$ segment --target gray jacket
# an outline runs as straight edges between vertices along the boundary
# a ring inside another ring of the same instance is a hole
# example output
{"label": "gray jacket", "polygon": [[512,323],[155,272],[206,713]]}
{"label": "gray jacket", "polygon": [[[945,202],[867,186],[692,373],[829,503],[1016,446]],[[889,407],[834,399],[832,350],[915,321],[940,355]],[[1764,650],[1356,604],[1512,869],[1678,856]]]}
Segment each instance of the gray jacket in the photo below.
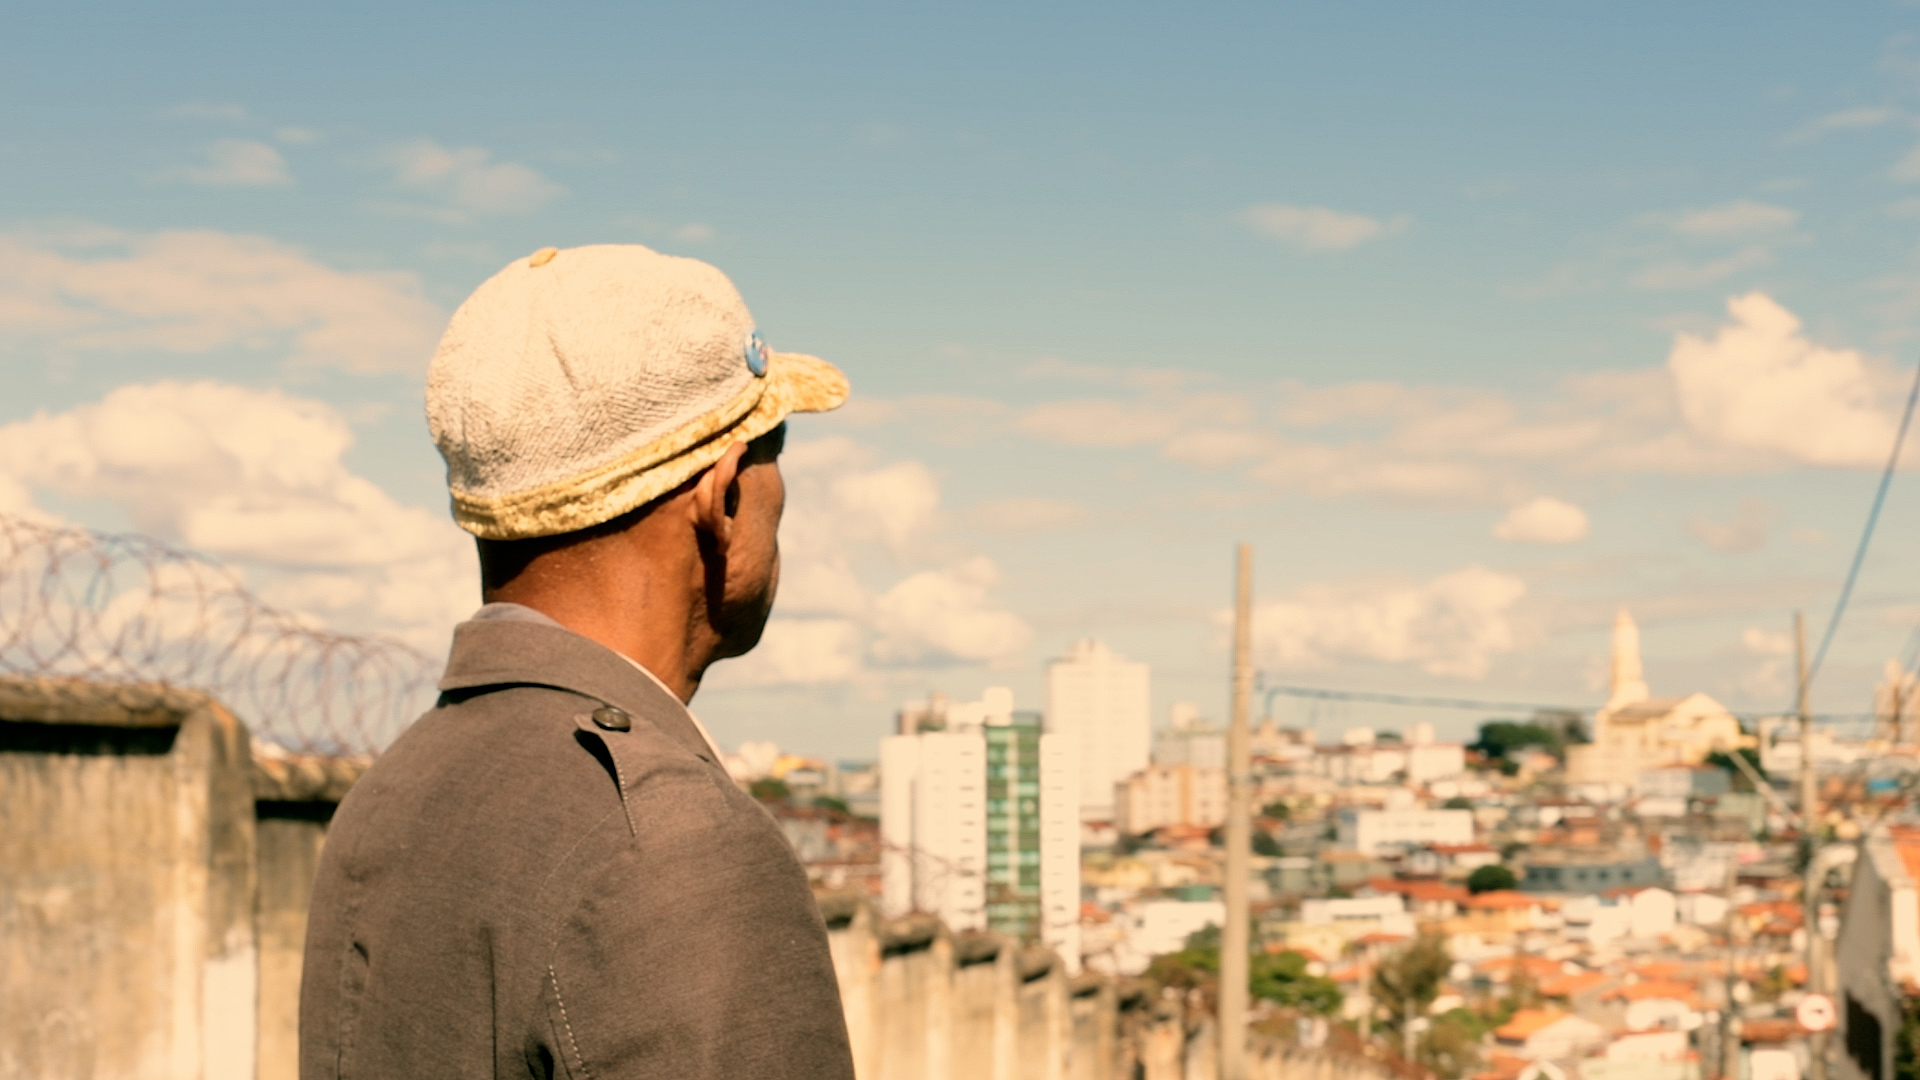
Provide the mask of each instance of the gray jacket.
{"label": "gray jacket", "polygon": [[300,1022],[302,1080],[426,1080],[438,1077],[690,1078],[851,1080],[853,1066],[825,930],[805,877],[775,821],[732,783],[679,701],[616,653],[557,626],[510,620],[475,620],[457,627],[439,703],[383,753],[338,808],[320,861],[307,940]]}

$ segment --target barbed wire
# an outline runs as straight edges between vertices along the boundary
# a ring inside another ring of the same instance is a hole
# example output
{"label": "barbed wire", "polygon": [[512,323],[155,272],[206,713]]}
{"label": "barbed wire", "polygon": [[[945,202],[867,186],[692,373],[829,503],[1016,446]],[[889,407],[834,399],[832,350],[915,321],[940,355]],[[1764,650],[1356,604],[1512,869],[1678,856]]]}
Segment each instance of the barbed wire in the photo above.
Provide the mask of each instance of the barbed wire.
{"label": "barbed wire", "polygon": [[377,754],[431,702],[438,665],[424,653],[396,639],[333,633],[256,598],[232,571],[212,560],[144,536],[109,534],[0,514],[0,674],[123,684],[153,684],[208,692],[248,725],[253,734],[296,752],[340,755]]}

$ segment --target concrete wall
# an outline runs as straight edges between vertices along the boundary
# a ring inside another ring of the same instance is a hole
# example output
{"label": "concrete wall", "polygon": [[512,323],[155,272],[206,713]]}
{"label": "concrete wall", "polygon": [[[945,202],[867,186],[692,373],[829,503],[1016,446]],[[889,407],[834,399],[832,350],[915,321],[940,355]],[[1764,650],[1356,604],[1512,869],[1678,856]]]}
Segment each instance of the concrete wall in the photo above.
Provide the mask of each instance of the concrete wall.
{"label": "concrete wall", "polygon": [[[923,915],[882,922],[863,901],[827,896],[821,900],[847,1015],[858,1080],[1216,1080],[1218,1035],[1208,1003],[1133,982],[1122,983],[1092,975],[1069,978],[1058,958],[1046,949],[1020,947],[995,934],[971,932],[952,935],[936,920]],[[1250,1046],[1249,1080],[1391,1080],[1366,1059],[1299,1049],[1256,1034]]]}
{"label": "concrete wall", "polygon": [[110,686],[67,680],[0,679],[0,1080],[295,1080],[298,979],[307,901],[325,821],[363,764],[256,755],[245,727],[205,695],[158,687]]}
{"label": "concrete wall", "polygon": [[249,1080],[254,1076],[257,949],[254,928],[254,822],[248,733],[226,711],[202,695],[144,687],[107,688],[69,681],[0,682],[0,975],[0,1077],[195,1078]]}

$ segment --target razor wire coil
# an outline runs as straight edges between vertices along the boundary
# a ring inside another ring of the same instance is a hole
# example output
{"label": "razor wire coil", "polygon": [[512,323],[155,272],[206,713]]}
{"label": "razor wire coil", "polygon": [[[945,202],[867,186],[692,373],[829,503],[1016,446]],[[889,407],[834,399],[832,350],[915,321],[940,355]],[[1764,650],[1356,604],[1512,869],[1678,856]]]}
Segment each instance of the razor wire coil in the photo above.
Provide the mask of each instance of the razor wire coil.
{"label": "razor wire coil", "polygon": [[253,735],[297,753],[349,756],[378,753],[432,701],[438,663],[398,639],[332,632],[263,601],[248,590],[234,572],[215,561],[144,536],[104,533],[0,513],[0,675],[93,683],[150,685],[209,693],[248,725]]}

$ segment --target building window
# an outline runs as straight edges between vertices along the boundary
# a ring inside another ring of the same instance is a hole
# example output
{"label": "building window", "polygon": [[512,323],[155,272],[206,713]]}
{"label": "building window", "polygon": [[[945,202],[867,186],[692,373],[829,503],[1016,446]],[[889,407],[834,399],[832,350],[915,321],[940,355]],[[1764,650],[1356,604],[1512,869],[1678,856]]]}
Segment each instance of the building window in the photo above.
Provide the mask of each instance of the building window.
{"label": "building window", "polygon": [[1849,992],[1846,996],[1846,1015],[1845,1038],[1847,1052],[1870,1080],[1886,1080],[1883,1070],[1883,1042],[1882,1029],[1878,1018],[1864,1006]]}

